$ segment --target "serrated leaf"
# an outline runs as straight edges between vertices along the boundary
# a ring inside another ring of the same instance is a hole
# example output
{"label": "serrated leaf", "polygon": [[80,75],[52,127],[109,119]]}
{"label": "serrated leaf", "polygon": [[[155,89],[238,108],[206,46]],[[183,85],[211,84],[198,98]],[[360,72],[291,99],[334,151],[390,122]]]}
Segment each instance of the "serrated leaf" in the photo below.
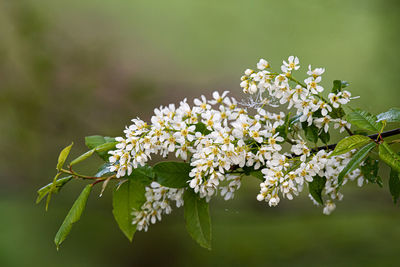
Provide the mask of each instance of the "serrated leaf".
{"label": "serrated leaf", "polygon": [[63,149],[60,153],[58,159],[57,168],[58,172],[63,166],[68,156],[73,145],[73,143],[70,143],[72,144],[68,146]]}
{"label": "serrated leaf", "polygon": [[71,230],[73,224],[79,220],[85,208],[89,194],[90,194],[92,187],[91,183],[84,188],[82,192],[76,200],[67,215],[57,233],[54,241],[58,249],[61,243],[64,241]]}
{"label": "serrated leaf", "polygon": [[382,113],[378,115],[377,116],[377,122],[383,121],[384,120],[388,122],[400,122],[400,108],[390,108],[389,111]]}
{"label": "serrated leaf", "polygon": [[325,177],[321,177],[317,175],[313,177],[313,181],[308,183],[309,187],[309,191],[311,195],[319,204],[323,205],[324,203],[322,197],[322,192],[325,187],[326,179]]}
{"label": "serrated leaf", "polygon": [[343,154],[360,147],[363,146],[372,141],[369,137],[361,135],[353,135],[348,137],[347,137],[338,142],[333,152],[332,152],[330,156],[335,156]]}
{"label": "serrated leaf", "polygon": [[209,212],[209,206],[205,199],[200,199],[199,196],[192,191],[188,189],[184,194],[183,198],[184,200],[184,215],[186,223],[186,227],[188,232],[193,239],[201,246],[208,249],[211,249],[211,224]]}
{"label": "serrated leaf", "polygon": [[338,176],[338,185],[341,185],[345,176],[349,173],[356,169],[368,154],[376,145],[375,143],[369,143],[361,148],[360,150],[355,153],[349,162],[340,173]]}
{"label": "serrated leaf", "polygon": [[190,178],[189,175],[191,168],[190,163],[178,162],[161,162],[154,165],[153,169],[156,175],[156,181],[160,184],[167,187],[174,188],[183,188],[187,186],[187,182]]}
{"label": "serrated leaf", "polygon": [[315,125],[311,124],[312,125],[308,126],[307,122],[303,122],[302,125],[302,129],[303,127],[304,134],[307,140],[313,143],[317,143],[318,139],[318,129]]}
{"label": "serrated leaf", "polygon": [[381,122],[376,122],[377,120],[376,116],[372,115],[364,110],[356,109],[351,112],[351,113],[347,114],[346,118],[348,122],[362,129],[377,132],[381,130],[383,125]]}
{"label": "serrated leaf", "polygon": [[86,146],[90,149],[95,149],[96,154],[98,154],[103,160],[108,161],[109,156],[108,151],[113,150],[115,146],[118,142],[115,141],[115,138],[109,137],[105,137],[98,135],[92,135],[94,136],[89,136],[85,137],[85,142]]}
{"label": "serrated leaf", "polygon": [[135,210],[139,210],[146,200],[145,195],[145,186],[137,180],[128,180],[115,189],[113,195],[113,214],[116,221],[119,227],[126,237],[131,241],[136,230],[136,225],[132,224],[134,217],[131,213]]}
{"label": "serrated leaf", "polygon": [[[49,184],[41,188],[37,191],[38,195],[37,199],[36,200],[36,204],[40,203],[40,202],[50,191],[52,187],[53,183],[49,183]],[[61,178],[57,180],[56,181],[55,186],[55,190],[51,193],[58,193],[65,184],[70,181],[73,177],[74,176],[69,176]]]}
{"label": "serrated leaf", "polygon": [[400,180],[399,173],[392,169],[391,168],[389,183],[389,189],[393,199],[393,202],[396,204],[400,196]]}
{"label": "serrated leaf", "polygon": [[400,156],[391,149],[389,145],[385,142],[383,142],[383,143],[379,145],[379,157],[388,165],[393,169],[398,172],[400,172]]}

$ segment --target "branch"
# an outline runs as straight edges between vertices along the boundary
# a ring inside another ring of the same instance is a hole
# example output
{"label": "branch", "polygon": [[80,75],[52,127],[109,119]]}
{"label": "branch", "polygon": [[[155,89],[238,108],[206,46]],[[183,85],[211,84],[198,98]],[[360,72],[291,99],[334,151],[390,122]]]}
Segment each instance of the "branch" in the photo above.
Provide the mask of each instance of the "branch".
{"label": "branch", "polygon": [[[400,134],[400,128],[398,128],[396,129],[384,132],[383,131],[380,135],[383,139],[383,137],[388,137]],[[321,150],[334,150],[337,144],[329,144],[331,145],[322,146],[312,149],[311,150],[312,153],[314,153]],[[379,136],[379,134],[374,134],[372,135],[368,135],[368,137],[374,140]]]}

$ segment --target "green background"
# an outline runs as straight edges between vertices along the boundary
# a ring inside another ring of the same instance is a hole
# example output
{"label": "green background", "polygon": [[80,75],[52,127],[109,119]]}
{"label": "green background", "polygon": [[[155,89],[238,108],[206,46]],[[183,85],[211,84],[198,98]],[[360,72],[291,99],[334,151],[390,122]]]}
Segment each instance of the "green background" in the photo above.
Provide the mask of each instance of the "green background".
{"label": "green background", "polygon": [[[384,174],[384,189],[369,184],[362,189],[352,185],[344,189],[345,197],[331,217],[322,215],[321,209],[314,207],[305,194],[293,201],[283,200],[277,209],[255,200],[258,189],[257,181],[247,180],[233,201],[214,200],[211,204],[213,231],[212,251],[205,250],[196,245],[185,231],[182,210],[175,209],[173,215],[163,217],[162,223],[152,226],[147,233],[137,233],[132,244],[125,239],[112,218],[110,189],[99,199],[99,187],[90,196],[86,212],[57,253],[53,241],[54,235],[84,183],[70,183],[54,198],[47,213],[42,205],[34,205],[36,190],[54,177],[57,155],[61,149],[72,141],[76,144],[71,156],[85,152],[83,136],[95,134],[118,136],[136,115],[148,121],[155,107],[204,94],[208,95],[215,90],[230,90],[238,99],[242,98],[238,80],[246,67],[253,67],[261,56],[278,68],[282,60],[293,54],[300,58],[303,73],[309,64],[325,67],[324,86],[329,89],[334,78],[351,82],[351,92],[362,97],[353,101],[353,105],[377,113],[399,105],[400,88],[399,23],[400,6],[396,0],[332,1],[293,0],[283,1],[217,1],[151,0],[147,1],[117,0],[56,1],[52,0],[2,0],[0,7],[0,266],[275,266],[398,266],[398,253],[400,246],[399,208],[392,204]],[[93,159],[82,171],[91,172],[100,161]]]}

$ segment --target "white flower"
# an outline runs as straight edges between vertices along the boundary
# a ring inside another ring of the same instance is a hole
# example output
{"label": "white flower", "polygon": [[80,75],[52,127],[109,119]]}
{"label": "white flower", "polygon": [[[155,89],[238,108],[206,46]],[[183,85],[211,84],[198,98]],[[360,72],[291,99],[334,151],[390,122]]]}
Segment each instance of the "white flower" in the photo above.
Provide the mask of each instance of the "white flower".
{"label": "white flower", "polygon": [[270,67],[269,63],[265,60],[263,59],[259,59],[261,60],[257,63],[257,67],[259,70],[263,70]]}

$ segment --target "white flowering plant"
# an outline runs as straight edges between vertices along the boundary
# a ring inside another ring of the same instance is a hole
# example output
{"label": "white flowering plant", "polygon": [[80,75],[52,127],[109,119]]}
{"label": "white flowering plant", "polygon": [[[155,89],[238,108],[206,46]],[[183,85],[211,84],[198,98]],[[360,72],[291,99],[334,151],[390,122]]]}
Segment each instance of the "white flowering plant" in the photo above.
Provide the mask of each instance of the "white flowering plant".
{"label": "white flowering plant", "polygon": [[[382,186],[383,180],[378,174],[380,160],[390,167],[389,189],[395,203],[400,196],[400,157],[392,145],[400,140],[384,140],[388,137],[400,134],[400,129],[391,126],[400,122],[400,108],[393,108],[376,116],[362,110],[351,108],[348,103],[354,98],[347,89],[349,85],[346,81],[334,80],[332,89],[327,94],[321,82],[325,68],[308,68],[307,77],[302,83],[292,74],[300,68],[298,57],[290,56],[283,64],[279,72],[273,71],[268,61],[261,59],[257,65],[257,70],[247,69],[241,79],[240,85],[248,99],[239,102],[225,92],[214,92],[209,100],[204,96],[194,99],[194,105],[189,105],[186,98],[176,106],[172,104],[155,109],[150,124],[136,117],[120,137],[89,136],[84,139],[89,150],[63,167],[73,144],[61,151],[58,160],[57,173],[52,182],[38,190],[37,204],[47,196],[46,209],[52,196],[71,180],[90,180],[70,210],[55,237],[57,248],[64,241],[74,223],[79,220],[94,185],[101,184],[101,195],[111,181],[115,181],[113,188],[113,216],[122,231],[130,241],[136,231],[147,231],[150,225],[160,221],[163,215],[171,213],[173,207],[183,207],[187,230],[193,239],[206,248],[211,248],[211,225],[209,213],[209,201],[219,195],[226,200],[232,199],[244,180],[250,177],[260,180],[260,190],[254,197],[259,201],[265,201],[270,206],[277,206],[282,198],[291,200],[306,190],[314,204],[322,207],[324,214],[330,214],[335,208],[335,202],[342,199],[341,187],[355,180],[359,187],[369,183]],[[82,175],[73,170],[74,166],[95,154],[102,158],[105,162],[95,175]],[[331,131],[337,131],[342,138],[337,144],[329,144]],[[160,155],[167,160],[150,165],[152,155]],[[388,125],[393,129],[387,130]]]}

